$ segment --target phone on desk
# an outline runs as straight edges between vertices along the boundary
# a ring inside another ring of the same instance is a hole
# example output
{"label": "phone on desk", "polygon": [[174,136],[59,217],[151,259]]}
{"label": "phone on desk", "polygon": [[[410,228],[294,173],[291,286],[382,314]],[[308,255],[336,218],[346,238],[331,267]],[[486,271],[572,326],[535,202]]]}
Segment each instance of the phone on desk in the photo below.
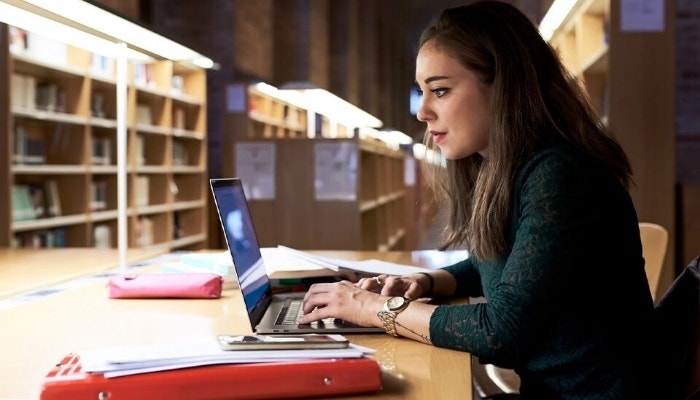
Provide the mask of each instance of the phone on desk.
{"label": "phone on desk", "polygon": [[278,350],[301,349],[337,349],[346,348],[350,345],[348,339],[341,335],[335,334],[303,334],[299,335],[218,335],[219,346],[224,350]]}

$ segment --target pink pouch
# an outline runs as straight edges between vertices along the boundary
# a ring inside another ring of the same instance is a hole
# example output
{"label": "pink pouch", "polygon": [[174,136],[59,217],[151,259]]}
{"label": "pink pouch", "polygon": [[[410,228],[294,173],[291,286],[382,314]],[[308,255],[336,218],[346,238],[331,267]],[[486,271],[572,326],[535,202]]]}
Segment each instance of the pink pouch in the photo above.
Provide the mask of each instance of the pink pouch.
{"label": "pink pouch", "polygon": [[223,282],[223,277],[214,273],[147,273],[145,274],[124,274],[111,277],[109,283],[109,298],[205,298],[212,299],[221,297]]}

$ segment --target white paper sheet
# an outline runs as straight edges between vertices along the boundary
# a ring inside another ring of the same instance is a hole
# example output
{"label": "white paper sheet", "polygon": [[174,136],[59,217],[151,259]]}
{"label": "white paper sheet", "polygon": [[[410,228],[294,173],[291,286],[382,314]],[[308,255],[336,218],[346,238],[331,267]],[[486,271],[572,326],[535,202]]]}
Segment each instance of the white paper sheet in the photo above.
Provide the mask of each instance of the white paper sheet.
{"label": "white paper sheet", "polygon": [[220,364],[272,362],[315,359],[342,358],[358,358],[371,354],[372,350],[363,347],[351,345],[347,348],[341,349],[270,350],[230,351],[221,350],[215,341],[196,342],[189,341],[159,345],[145,345],[110,347],[83,351],[79,353],[83,372],[103,373],[106,378],[113,377],[207,365]]}

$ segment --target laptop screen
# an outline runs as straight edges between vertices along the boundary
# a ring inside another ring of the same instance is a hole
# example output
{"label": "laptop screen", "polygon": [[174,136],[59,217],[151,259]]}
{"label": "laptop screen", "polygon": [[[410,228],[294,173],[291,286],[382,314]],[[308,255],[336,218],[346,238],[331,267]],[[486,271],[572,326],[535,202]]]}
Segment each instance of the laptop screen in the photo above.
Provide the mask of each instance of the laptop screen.
{"label": "laptop screen", "polygon": [[243,188],[240,179],[231,178],[229,179],[211,179],[211,186],[218,212],[222,225],[225,237],[232,259],[246,307],[249,314],[263,303],[271,293],[270,283],[265,268]]}

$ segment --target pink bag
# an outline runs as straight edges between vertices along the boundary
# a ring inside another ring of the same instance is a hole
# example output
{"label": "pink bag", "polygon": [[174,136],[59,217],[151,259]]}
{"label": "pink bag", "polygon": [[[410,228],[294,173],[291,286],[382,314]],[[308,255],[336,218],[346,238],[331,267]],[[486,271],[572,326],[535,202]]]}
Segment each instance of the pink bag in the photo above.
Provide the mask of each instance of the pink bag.
{"label": "pink bag", "polygon": [[144,274],[124,274],[111,277],[109,283],[109,298],[204,298],[215,299],[221,296],[223,281],[223,277],[214,273],[146,273]]}

